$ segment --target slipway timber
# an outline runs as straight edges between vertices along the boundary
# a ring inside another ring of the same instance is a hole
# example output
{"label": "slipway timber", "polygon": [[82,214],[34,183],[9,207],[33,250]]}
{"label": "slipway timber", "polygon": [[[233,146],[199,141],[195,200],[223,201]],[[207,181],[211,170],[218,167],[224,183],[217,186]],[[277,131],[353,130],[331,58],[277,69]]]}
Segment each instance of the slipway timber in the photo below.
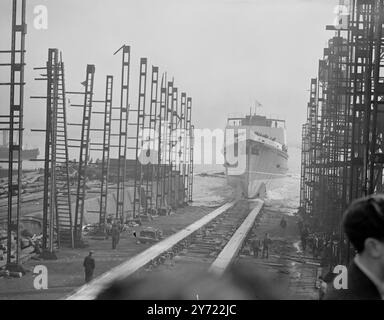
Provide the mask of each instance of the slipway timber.
{"label": "slipway timber", "polygon": [[[1,69],[8,69],[11,81],[1,82],[0,86],[8,89],[9,107],[7,112],[1,115],[0,130],[9,149],[8,159],[0,160],[8,177],[0,186],[0,204],[7,219],[0,224],[0,232],[6,232],[6,239],[0,238],[7,270],[24,272],[19,259],[23,254],[20,244],[30,239],[24,235],[33,231],[20,222],[29,210],[35,218],[41,220],[38,240],[33,245],[41,245],[44,259],[56,259],[55,252],[63,248],[79,249],[87,245],[84,235],[84,228],[91,223],[100,237],[106,236],[107,226],[110,220],[125,226],[168,214],[193,203],[193,164],[194,125],[192,119],[193,99],[166,71],[157,66],[151,66],[148,58],[142,57],[137,61],[132,60],[132,47],[124,43],[117,51],[111,53],[111,59],[121,59],[120,67],[104,76],[99,75],[97,65],[89,64],[78,70],[84,81],[70,91],[66,82],[70,68],[64,68],[64,54],[57,48],[47,48],[47,58],[34,68],[34,85],[25,81],[27,22],[27,0],[8,0],[11,5],[10,48],[0,52],[2,58]],[[25,181],[23,166],[23,139],[28,133],[23,123],[24,113],[25,87],[33,85],[39,93],[28,98],[41,102],[34,112],[46,113],[38,127],[30,131],[40,135],[45,147],[41,158],[31,160],[41,164],[41,172],[34,172],[34,181]],[[97,206],[88,207],[92,193],[99,200]],[[134,62],[140,67],[137,75],[132,71]],[[100,81],[105,89],[96,90]],[[112,98],[117,93],[119,97],[118,101]],[[133,92],[132,87],[137,88],[137,92]]]}
{"label": "slipway timber", "polygon": [[[136,256],[115,268],[97,278],[89,284],[82,287],[72,294],[67,297],[68,300],[83,300],[94,299],[105,289],[116,281],[125,279],[144,268],[155,269],[167,259],[178,261],[182,259],[186,261],[201,261],[205,259],[205,263],[211,266],[211,271],[217,275],[221,275],[233,262],[244,243],[248,234],[252,228],[258,215],[263,207],[263,201],[257,200],[250,202],[243,200],[229,202],[205,216],[188,227],[158,243]],[[179,264],[181,268],[185,267],[184,264]]]}

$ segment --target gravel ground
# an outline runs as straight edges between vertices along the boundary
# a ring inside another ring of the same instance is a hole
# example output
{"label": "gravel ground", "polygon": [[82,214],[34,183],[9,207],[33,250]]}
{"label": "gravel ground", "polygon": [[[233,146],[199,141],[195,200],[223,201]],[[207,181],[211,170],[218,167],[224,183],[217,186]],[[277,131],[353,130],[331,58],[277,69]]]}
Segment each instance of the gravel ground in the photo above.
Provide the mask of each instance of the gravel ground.
{"label": "gravel ground", "polygon": [[[284,299],[303,300],[313,300],[318,299],[318,292],[315,286],[317,275],[318,266],[316,264],[320,262],[314,259],[309,252],[302,253],[300,242],[296,216],[287,216],[279,210],[275,212],[273,207],[266,206],[263,212],[259,223],[252,231],[253,236],[263,239],[265,233],[268,233],[272,241],[269,252],[269,259],[255,258],[249,254],[249,245],[245,247],[237,262],[237,264],[250,269],[255,269],[261,278],[266,279],[267,281],[277,294],[278,298]],[[280,226],[280,222],[283,215],[287,222],[287,227],[284,231]]]}
{"label": "gravel ground", "polygon": [[[93,250],[96,262],[95,277],[107,271],[146,249],[151,245],[147,244],[138,244],[135,238],[130,234],[123,234],[117,249],[112,251],[111,240],[97,240],[87,239],[89,247],[84,249],[62,249],[56,253],[59,260],[51,261],[30,260],[22,266],[28,271],[26,275],[20,279],[10,278],[0,278],[0,299],[36,299],[49,300],[62,298],[69,294],[75,289],[84,284],[84,273],[82,265],[84,257],[88,254],[89,250]],[[159,229],[163,231],[164,236],[168,236],[184,228],[213,210],[215,208],[205,207],[188,207],[179,209],[177,214],[164,217],[159,217],[150,222],[145,222],[143,226],[150,226]],[[33,270],[36,265],[43,265],[47,267],[48,271],[48,290],[35,290],[33,284],[34,279]]]}

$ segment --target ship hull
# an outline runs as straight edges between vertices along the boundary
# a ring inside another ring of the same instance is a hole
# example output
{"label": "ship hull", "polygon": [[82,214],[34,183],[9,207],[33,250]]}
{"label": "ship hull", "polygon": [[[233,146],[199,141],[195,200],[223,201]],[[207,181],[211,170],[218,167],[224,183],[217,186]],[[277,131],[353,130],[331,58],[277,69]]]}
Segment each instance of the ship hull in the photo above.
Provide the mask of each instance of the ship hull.
{"label": "ship hull", "polygon": [[[22,161],[23,160],[32,160],[36,159],[39,155],[39,149],[31,149],[29,150],[23,150],[21,154]],[[9,158],[9,151],[8,149],[6,150],[0,150],[0,159],[5,160],[3,159],[8,160]],[[14,151],[14,155],[15,159],[17,157],[17,153],[15,152]]]}
{"label": "ship hull", "polygon": [[[246,164],[243,169],[237,170],[230,168],[226,168],[227,183],[233,188],[235,189],[237,194],[247,198],[261,198],[265,196],[267,183],[272,179],[281,178],[288,172],[288,154],[283,151],[262,143],[248,140],[246,150],[249,150],[243,153]],[[258,151],[253,153],[248,151],[252,149]]]}

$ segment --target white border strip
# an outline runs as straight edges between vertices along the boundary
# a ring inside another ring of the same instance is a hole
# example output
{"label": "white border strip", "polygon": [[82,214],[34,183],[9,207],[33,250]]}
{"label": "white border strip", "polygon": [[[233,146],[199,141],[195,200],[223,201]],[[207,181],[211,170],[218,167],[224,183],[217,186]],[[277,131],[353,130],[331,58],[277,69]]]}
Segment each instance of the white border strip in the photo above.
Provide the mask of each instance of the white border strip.
{"label": "white border strip", "polygon": [[124,279],[132,274],[158,257],[165,252],[169,250],[182,240],[186,238],[223,213],[234,205],[237,201],[233,201],[225,204],[184,229],[158,243],[144,251],[118,266],[103,274],[90,283],[83,286],[78,289],[72,294],[65,298],[67,300],[92,300],[96,298],[99,293],[115,281]]}

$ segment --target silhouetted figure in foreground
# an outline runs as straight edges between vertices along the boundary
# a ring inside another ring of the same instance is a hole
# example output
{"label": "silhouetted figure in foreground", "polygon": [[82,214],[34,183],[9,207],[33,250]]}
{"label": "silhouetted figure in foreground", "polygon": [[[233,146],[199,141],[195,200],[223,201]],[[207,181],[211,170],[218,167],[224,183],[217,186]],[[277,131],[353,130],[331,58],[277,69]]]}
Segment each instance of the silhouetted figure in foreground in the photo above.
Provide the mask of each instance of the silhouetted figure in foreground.
{"label": "silhouetted figure in foreground", "polygon": [[283,216],[280,222],[280,226],[282,229],[283,237],[285,237],[285,233],[287,226],[287,221],[286,221],[284,216]]}
{"label": "silhouetted figure in foreground", "polygon": [[259,239],[258,238],[254,238],[251,243],[251,245],[254,257],[257,258],[258,258],[260,250],[261,244]]}
{"label": "silhouetted figure in foreground", "polygon": [[262,258],[267,258],[268,260],[269,256],[269,246],[271,242],[271,240],[268,235],[268,233],[266,233],[264,239],[263,238],[263,243]]}
{"label": "silhouetted figure in foreground", "polygon": [[83,265],[85,273],[85,282],[88,283],[92,280],[95,267],[95,261],[93,257],[92,258],[93,252],[94,251],[90,251],[88,256],[84,259]]}
{"label": "silhouetted figure in foreground", "polygon": [[307,226],[306,228],[305,226],[301,234],[301,242],[303,251],[305,251],[307,246],[307,242],[309,234]]}
{"label": "silhouetted figure in foreground", "polygon": [[300,217],[297,223],[299,232],[301,234],[303,230],[303,222],[301,218]]}
{"label": "silhouetted figure in foreground", "polygon": [[201,270],[194,268],[186,268],[181,271],[169,272],[164,271],[130,277],[124,280],[120,280],[113,283],[97,296],[96,300],[208,300],[269,300],[282,299],[286,297],[282,291],[282,287],[281,283],[275,286],[272,282],[266,280],[266,276],[260,271],[240,265],[236,265],[231,267],[223,276],[219,277],[205,270]]}
{"label": "silhouetted figure in foreground", "polygon": [[333,289],[324,297],[328,300],[384,300],[384,195],[373,195],[354,201],[345,212],[343,222],[344,231],[357,253],[348,269],[348,289]]}
{"label": "silhouetted figure in foreground", "polygon": [[319,300],[324,300],[325,295],[326,295],[328,284],[327,284],[322,276],[319,276],[318,280],[319,282]]}
{"label": "silhouetted figure in foreground", "polygon": [[280,227],[284,230],[287,226],[287,222],[283,216],[280,222]]}
{"label": "silhouetted figure in foreground", "polygon": [[112,227],[111,233],[112,239],[112,249],[116,249],[118,242],[119,244],[120,236],[120,228],[119,224],[115,222]]}

